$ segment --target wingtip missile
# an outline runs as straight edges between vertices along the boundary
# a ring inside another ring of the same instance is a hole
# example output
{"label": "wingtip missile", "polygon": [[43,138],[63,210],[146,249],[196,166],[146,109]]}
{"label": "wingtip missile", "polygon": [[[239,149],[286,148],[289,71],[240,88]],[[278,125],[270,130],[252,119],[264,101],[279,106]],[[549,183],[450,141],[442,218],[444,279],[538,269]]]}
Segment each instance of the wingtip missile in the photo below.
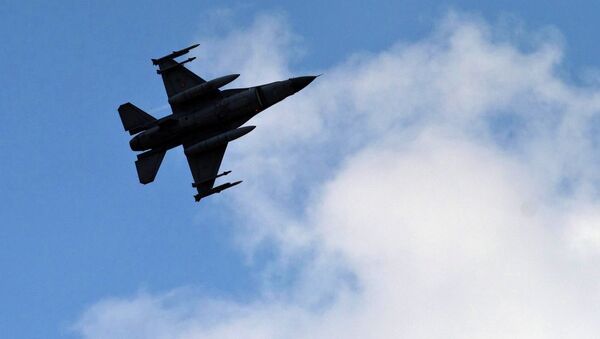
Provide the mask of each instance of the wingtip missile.
{"label": "wingtip missile", "polygon": [[242,180],[231,183],[231,182],[223,184],[213,188],[206,193],[204,194],[196,194],[194,197],[196,202],[199,202],[201,199],[214,194],[219,193],[227,189],[237,185],[243,182]]}
{"label": "wingtip missile", "polygon": [[231,182],[223,184],[214,188],[213,189],[214,193],[219,193],[225,190],[235,186],[243,182],[244,181],[240,180],[232,183]]}
{"label": "wingtip missile", "polygon": [[192,183],[192,187],[196,188],[200,186],[202,184],[216,179],[220,177],[225,176],[231,173],[231,170],[227,171],[225,171],[215,176],[211,177],[208,178],[198,182]]}
{"label": "wingtip missile", "polygon": [[184,49],[185,50],[189,52],[189,50],[193,49],[199,46],[201,44],[197,43],[199,44],[194,44]]}
{"label": "wingtip missile", "polygon": [[155,65],[159,65],[162,61],[170,59],[173,59],[186,54],[191,50],[199,46],[199,44],[195,44],[193,45],[188,47],[177,51],[173,51],[173,52],[167,55],[160,58],[155,59],[151,59],[154,66]]}
{"label": "wingtip missile", "polygon": [[165,68],[162,68],[158,70],[156,70],[156,73],[159,74],[159,75],[169,71],[176,68],[176,67],[181,66],[192,61],[196,59],[196,57],[191,57],[181,62],[177,62],[176,64],[169,66]]}

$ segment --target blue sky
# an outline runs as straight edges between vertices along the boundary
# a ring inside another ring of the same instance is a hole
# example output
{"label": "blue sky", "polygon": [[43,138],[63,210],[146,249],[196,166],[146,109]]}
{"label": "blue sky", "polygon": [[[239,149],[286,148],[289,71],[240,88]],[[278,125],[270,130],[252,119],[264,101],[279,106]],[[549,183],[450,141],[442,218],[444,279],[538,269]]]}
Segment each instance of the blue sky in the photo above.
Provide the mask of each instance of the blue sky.
{"label": "blue sky", "polygon": [[[244,302],[258,299],[264,289],[264,274],[272,269],[272,258],[279,249],[263,246],[249,259],[236,241],[236,216],[229,198],[237,192],[233,190],[196,205],[192,199],[191,178],[178,152],[166,157],[156,182],[145,187],[138,183],[133,165],[134,155],[128,148],[128,136],[123,131],[115,108],[128,100],[149,111],[167,103],[162,85],[149,60],[196,41],[201,44],[194,70],[214,74],[204,66],[202,37],[216,41],[233,31],[247,29],[262,15],[281,16],[302,52],[290,61],[287,76],[337,68],[355,53],[377,54],[400,41],[408,45],[430,36],[451,9],[482,18],[492,26],[520,26],[524,32],[557,31],[565,55],[556,70],[566,83],[585,83],[599,66],[600,50],[594,38],[600,29],[597,18],[600,3],[592,1],[563,2],[559,1],[412,1],[383,1],[367,4],[363,1],[244,2],[234,1],[109,2],[86,2],[8,1],[0,12],[1,69],[0,86],[1,137],[0,189],[3,193],[0,214],[3,220],[0,229],[0,338],[64,338],[79,337],[71,328],[87,308],[106,298],[132,298],[141,293],[163,293],[185,286],[204,296]],[[295,273],[293,268],[276,272],[269,281],[285,290]],[[246,173],[233,171],[242,180]]]}

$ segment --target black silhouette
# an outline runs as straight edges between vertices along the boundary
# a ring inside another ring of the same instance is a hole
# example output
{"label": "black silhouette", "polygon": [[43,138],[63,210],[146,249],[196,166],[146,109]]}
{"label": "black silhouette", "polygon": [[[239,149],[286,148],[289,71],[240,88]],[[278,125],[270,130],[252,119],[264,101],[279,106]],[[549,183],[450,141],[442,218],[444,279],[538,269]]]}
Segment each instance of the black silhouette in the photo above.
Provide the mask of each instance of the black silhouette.
{"label": "black silhouette", "polygon": [[207,81],[185,68],[184,64],[196,59],[190,58],[181,62],[173,60],[185,54],[199,45],[194,45],[152,61],[158,68],[157,73],[162,76],[172,114],[159,119],[153,117],[130,103],[123,104],[118,109],[121,120],[126,131],[135,136],[130,140],[130,146],[133,151],[145,151],[137,156],[136,167],[140,183],[147,184],[154,180],[166,151],[182,144],[194,179],[192,186],[197,189],[196,201],[212,194],[220,192],[241,182],[227,183],[214,187],[215,179],[230,173],[230,171],[217,174],[228,143],[252,131],[254,126],[240,127],[254,116],[269,107],[301,90],[313,81],[317,76],[303,76],[253,87],[222,90],[218,89],[238,78],[239,74],[234,74]]}

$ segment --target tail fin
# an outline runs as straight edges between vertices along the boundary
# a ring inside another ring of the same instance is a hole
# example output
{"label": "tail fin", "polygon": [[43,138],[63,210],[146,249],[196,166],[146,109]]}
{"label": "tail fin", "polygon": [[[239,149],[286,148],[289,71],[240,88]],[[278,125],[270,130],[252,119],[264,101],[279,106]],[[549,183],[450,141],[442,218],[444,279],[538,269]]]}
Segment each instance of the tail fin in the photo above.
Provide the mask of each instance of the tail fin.
{"label": "tail fin", "polygon": [[144,184],[148,184],[154,180],[159,169],[166,152],[166,150],[156,152],[151,151],[138,155],[138,159],[135,163],[140,183]]}
{"label": "tail fin", "polygon": [[149,124],[157,120],[156,119],[134,105],[128,102],[119,106],[118,111],[125,130],[129,132],[131,136],[132,135],[140,132],[150,127]]}

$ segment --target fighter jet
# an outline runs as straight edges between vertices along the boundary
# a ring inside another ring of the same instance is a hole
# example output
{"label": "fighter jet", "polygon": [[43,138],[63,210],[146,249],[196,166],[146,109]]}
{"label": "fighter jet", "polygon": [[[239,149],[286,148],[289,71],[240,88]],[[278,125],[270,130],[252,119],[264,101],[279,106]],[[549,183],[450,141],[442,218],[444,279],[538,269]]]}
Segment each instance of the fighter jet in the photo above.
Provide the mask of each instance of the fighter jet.
{"label": "fighter jet", "polygon": [[131,150],[139,152],[135,164],[140,183],[147,184],[154,181],[165,154],[170,149],[182,145],[194,180],[192,186],[198,191],[194,197],[196,202],[206,197],[237,185],[242,181],[224,183],[215,187],[215,179],[227,175],[232,171],[218,172],[228,143],[245,135],[253,130],[256,126],[242,126],[255,115],[303,89],[314,80],[317,76],[303,76],[247,88],[219,89],[235,80],[240,74],[231,74],[207,81],[183,66],[196,58],[192,57],[180,62],[174,59],[185,55],[198,46],[197,44],[156,59],[152,59],[152,64],[158,67],[157,72],[162,78],[172,112],[170,115],[157,119],[128,102],[119,106],[118,111],[125,131],[134,136],[129,142]]}

